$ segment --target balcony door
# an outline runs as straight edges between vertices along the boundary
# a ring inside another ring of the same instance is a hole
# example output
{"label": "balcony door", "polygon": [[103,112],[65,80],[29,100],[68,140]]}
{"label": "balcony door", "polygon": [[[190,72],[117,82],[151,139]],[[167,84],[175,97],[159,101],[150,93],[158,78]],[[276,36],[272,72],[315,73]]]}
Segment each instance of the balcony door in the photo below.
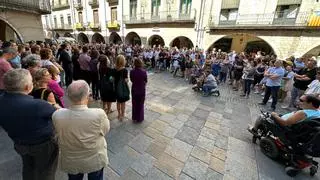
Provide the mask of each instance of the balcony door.
{"label": "balcony door", "polygon": [[152,0],[152,7],[151,11],[152,15],[152,19],[158,19],[159,17],[159,10],[161,2],[161,0]]}
{"label": "balcony door", "polygon": [[111,21],[113,24],[116,20],[117,22],[117,7],[111,7]]}
{"label": "balcony door", "polygon": [[64,28],[64,17],[61,15],[60,17],[61,27]]}
{"label": "balcony door", "polygon": [[99,13],[97,9],[95,10],[93,10],[93,15],[94,25],[96,28],[99,24]]}
{"label": "balcony door", "polygon": [[180,3],[180,14],[186,14],[184,15],[190,14],[191,10],[191,8],[192,0],[181,0]]}
{"label": "balcony door", "polygon": [[53,19],[54,21],[54,28],[57,28],[57,17],[55,15]]}
{"label": "balcony door", "polygon": [[78,12],[79,23],[82,25],[83,25],[83,16],[82,12]]}
{"label": "balcony door", "polygon": [[130,0],[130,19],[136,19],[137,13],[136,15],[137,11],[137,0]]}

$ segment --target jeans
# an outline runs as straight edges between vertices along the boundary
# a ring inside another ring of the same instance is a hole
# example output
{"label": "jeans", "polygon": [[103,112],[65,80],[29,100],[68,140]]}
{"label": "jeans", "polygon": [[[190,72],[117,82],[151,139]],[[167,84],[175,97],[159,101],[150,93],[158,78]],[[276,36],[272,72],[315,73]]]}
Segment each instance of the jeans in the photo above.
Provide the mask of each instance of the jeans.
{"label": "jeans", "polygon": [[250,91],[251,87],[250,89],[252,82],[253,84],[253,80],[247,79],[245,79],[244,82],[244,93],[245,95],[249,95],[250,93]]}
{"label": "jeans", "polygon": [[[94,172],[88,173],[88,180],[103,180],[103,167],[102,169]],[[84,176],[84,174],[82,173],[78,173],[80,174],[74,174],[76,175],[70,174],[68,174],[68,179],[71,180],[82,180]]]}
{"label": "jeans", "polygon": [[204,94],[209,94],[210,91],[216,87],[213,86],[204,84],[203,86],[203,90]]}
{"label": "jeans", "polygon": [[227,73],[225,72],[220,72],[219,80],[220,82],[224,82],[225,84],[227,77]]}
{"label": "jeans", "polygon": [[276,108],[276,106],[278,98],[278,92],[280,88],[280,86],[266,86],[265,95],[263,101],[264,104],[266,104],[269,99],[270,95],[272,96],[272,102],[271,106],[272,108]]}
{"label": "jeans", "polygon": [[15,144],[14,147],[17,153],[21,156],[23,165],[23,180],[54,180],[55,178],[55,174],[57,166],[58,149],[58,145],[52,140],[50,140],[43,143],[36,145],[23,145]]}
{"label": "jeans", "polygon": [[304,90],[301,90],[295,87],[294,86],[291,92],[291,98],[289,106],[293,107],[294,106],[296,105],[296,99],[304,94]]}

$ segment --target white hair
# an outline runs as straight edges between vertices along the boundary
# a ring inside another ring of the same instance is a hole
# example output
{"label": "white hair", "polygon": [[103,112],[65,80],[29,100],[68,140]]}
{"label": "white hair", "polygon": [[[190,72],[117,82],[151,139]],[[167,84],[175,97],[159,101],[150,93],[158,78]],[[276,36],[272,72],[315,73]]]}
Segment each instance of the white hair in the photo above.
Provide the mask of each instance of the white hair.
{"label": "white hair", "polygon": [[69,99],[72,103],[78,103],[80,102],[89,96],[89,86],[86,81],[82,80],[76,80],[78,81],[74,81],[68,86],[67,91],[67,95]]}
{"label": "white hair", "polygon": [[9,92],[20,93],[24,92],[26,86],[30,85],[31,87],[32,85],[32,77],[29,71],[25,69],[12,69],[10,70],[4,74],[4,79],[3,79],[5,90]]}

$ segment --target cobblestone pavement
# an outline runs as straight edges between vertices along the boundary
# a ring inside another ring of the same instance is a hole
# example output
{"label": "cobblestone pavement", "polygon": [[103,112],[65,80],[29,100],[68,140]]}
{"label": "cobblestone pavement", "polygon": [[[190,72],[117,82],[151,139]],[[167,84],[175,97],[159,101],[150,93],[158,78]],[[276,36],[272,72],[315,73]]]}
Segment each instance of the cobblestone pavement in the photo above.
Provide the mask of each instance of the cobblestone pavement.
{"label": "cobblestone pavement", "polygon": [[[169,180],[173,179],[188,180],[195,179],[218,180],[222,179],[227,180],[241,179],[245,180],[268,179],[279,179],[283,180],[290,179],[284,172],[284,166],[265,157],[260,151],[259,147],[251,143],[251,136],[246,130],[247,124],[253,122],[259,111],[255,103],[261,101],[261,96],[253,95],[250,99],[240,98],[240,92],[234,92],[226,85],[220,85],[221,97],[203,97],[199,94],[192,91],[190,86],[182,78],[173,78],[168,72],[159,74],[150,74],[146,102],[145,121],[141,124],[134,124],[129,120],[119,122],[116,118],[116,112],[110,116],[111,124],[111,129],[107,137],[108,145],[109,167],[105,169],[105,178],[112,180],[124,179],[129,180],[140,180],[144,179],[157,180]],[[0,129],[0,180],[11,180],[21,179],[21,161],[18,155],[14,152],[11,141],[4,131]],[[67,178],[65,173],[57,171],[57,180],[63,180]],[[304,172],[294,179],[310,179],[308,173]],[[131,105],[129,101],[126,116],[131,118]],[[90,105],[94,107],[101,106],[96,101]],[[312,179],[319,179],[318,175]]]}

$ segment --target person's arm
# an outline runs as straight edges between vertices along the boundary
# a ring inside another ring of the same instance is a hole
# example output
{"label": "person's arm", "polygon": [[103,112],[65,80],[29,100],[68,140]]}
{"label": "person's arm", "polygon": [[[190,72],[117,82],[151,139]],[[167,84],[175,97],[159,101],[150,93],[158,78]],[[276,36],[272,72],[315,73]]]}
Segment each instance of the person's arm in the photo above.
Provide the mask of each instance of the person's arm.
{"label": "person's arm", "polygon": [[148,81],[147,72],[145,70],[145,83],[149,82]]}
{"label": "person's arm", "polygon": [[54,83],[50,84],[50,88],[53,92],[54,90],[54,92],[57,96],[62,97],[64,96],[64,91],[57,82],[52,82]]}
{"label": "person's arm", "polygon": [[271,114],[274,118],[276,122],[280,124],[282,126],[289,126],[295,124],[300,121],[305,119],[306,117],[305,113],[303,111],[299,111],[295,113],[286,120],[282,119],[277,113],[273,112]]}
{"label": "person's arm", "polygon": [[128,72],[125,68],[124,71],[125,69],[124,73],[124,77],[123,77],[126,82],[128,83],[129,79],[128,78]]}
{"label": "person's arm", "polygon": [[133,71],[130,71],[130,81],[133,82]]}
{"label": "person's arm", "polygon": [[47,101],[51,104],[53,105],[57,103],[56,102],[53,94],[52,91],[48,96]]}
{"label": "person's arm", "polygon": [[101,129],[100,133],[103,137],[104,136],[109,132],[110,128],[110,123],[108,118],[106,114],[103,110],[101,110],[100,121]]}

